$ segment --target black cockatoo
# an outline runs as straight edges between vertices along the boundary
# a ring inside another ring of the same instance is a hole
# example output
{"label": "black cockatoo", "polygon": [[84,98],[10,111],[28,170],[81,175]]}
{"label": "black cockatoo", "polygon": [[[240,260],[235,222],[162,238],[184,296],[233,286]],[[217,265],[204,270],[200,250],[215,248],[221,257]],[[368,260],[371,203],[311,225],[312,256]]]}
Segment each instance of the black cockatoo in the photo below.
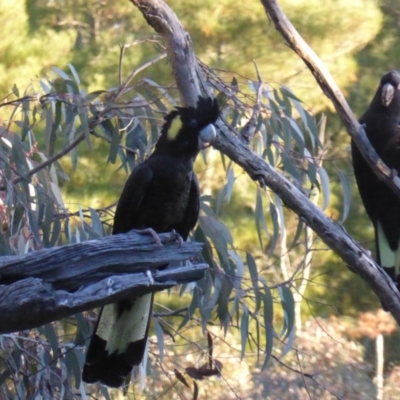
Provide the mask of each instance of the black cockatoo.
{"label": "black cockatoo", "polygon": [[[351,145],[352,150],[353,166],[359,192],[367,213],[374,226],[377,258],[378,264],[383,267],[396,284],[400,285],[400,200],[388,186],[376,176],[362,156],[353,141]],[[387,73],[382,77],[377,91],[368,108],[360,119],[360,123],[365,126],[366,135],[379,156],[388,167],[400,173],[400,76],[398,72],[394,70]]]}
{"label": "black cockatoo", "polygon": [[[199,97],[196,107],[180,107],[166,115],[160,136],[150,157],[134,169],[127,181],[119,200],[114,219],[113,234],[125,233],[133,229],[142,229],[151,228],[157,233],[175,230],[185,241],[197,222],[199,211],[199,185],[192,166],[200,150],[210,145],[216,134],[214,124],[219,116],[219,107],[216,99]],[[100,382],[111,387],[120,387],[134,366],[141,363],[146,345],[153,300],[153,295],[149,294],[132,300],[108,305],[101,310],[86,356],[86,361],[83,371],[83,380],[88,383]]]}

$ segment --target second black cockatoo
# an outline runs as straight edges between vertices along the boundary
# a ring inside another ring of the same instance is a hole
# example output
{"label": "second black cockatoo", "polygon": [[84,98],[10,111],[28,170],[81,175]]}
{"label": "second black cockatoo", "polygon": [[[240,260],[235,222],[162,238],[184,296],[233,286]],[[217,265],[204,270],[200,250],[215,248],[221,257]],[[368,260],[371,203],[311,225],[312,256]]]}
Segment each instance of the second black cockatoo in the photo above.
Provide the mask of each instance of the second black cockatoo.
{"label": "second black cockatoo", "polygon": [[[359,192],[367,213],[374,226],[377,258],[378,264],[383,267],[400,289],[400,200],[388,186],[376,176],[363,157],[353,141],[351,145],[352,150],[353,166]],[[377,91],[370,105],[360,119],[360,123],[365,126],[366,135],[379,156],[389,168],[393,169],[396,173],[400,173],[400,74],[394,70],[387,73],[382,77]]]}
{"label": "second black cockatoo", "polygon": [[[219,116],[219,108],[216,99],[199,97],[196,107],[186,107],[178,108],[167,115],[154,151],[148,159],[134,169],[127,181],[119,200],[114,219],[113,234],[125,233],[133,229],[151,228],[158,233],[175,230],[185,241],[197,222],[199,211],[199,185],[193,169],[195,158],[201,149],[209,146],[215,137],[215,129],[213,125]],[[153,300],[153,296],[149,294],[135,299],[106,306],[101,310],[86,356],[86,361],[83,371],[83,380],[88,383],[99,382],[111,387],[118,387],[122,385],[134,366],[141,363],[146,345]]]}

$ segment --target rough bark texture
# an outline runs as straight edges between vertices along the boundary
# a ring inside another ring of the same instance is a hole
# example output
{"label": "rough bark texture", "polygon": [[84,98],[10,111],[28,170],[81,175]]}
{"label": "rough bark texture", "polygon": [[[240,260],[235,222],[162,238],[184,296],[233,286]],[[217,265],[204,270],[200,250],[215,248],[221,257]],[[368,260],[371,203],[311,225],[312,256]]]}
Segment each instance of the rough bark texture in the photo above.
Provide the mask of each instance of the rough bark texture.
{"label": "rough bark texture", "polygon": [[[297,213],[302,220],[316,232],[325,243],[347,263],[352,270],[368,282],[385,306],[392,314],[400,325],[400,294],[391,280],[371,258],[366,251],[351,239],[340,225],[334,223],[299,190],[289,181],[274,169],[269,166],[266,161],[254,154],[246,144],[235,136],[222,122],[218,125],[219,133],[213,146],[239,165],[248,173],[250,177],[262,186],[267,186],[281,197],[287,207]],[[163,38],[182,100],[184,105],[193,105],[199,94],[199,86],[203,91],[209,92],[195,56],[189,56],[193,51],[188,33],[183,28],[177,17],[163,0],[130,0],[133,4],[139,8],[147,21]],[[329,97],[336,105],[340,105],[340,116],[357,143],[364,148],[364,155],[371,155],[373,164],[377,159],[377,155],[369,144],[364,132],[356,120],[332,78],[328,76],[325,68],[321,69],[322,62],[316,64],[307,61],[307,65],[319,82],[324,82],[323,89],[325,93],[331,93]],[[377,163],[382,172],[381,176],[386,177],[390,184],[396,186],[398,179],[393,180],[387,167],[381,162]],[[305,43],[299,45],[299,34],[294,30],[288,33],[287,40],[296,44],[296,48],[301,48]],[[277,7],[276,1],[261,1],[269,13],[269,6]],[[277,20],[289,22],[281,13]],[[193,76],[196,70],[198,76]],[[286,31],[282,27],[282,33]]]}
{"label": "rough bark texture", "polygon": [[[172,286],[201,279],[208,266],[204,264],[185,266],[177,266],[177,262],[186,260],[199,254],[203,244],[194,242],[179,243],[177,234],[173,233],[159,234],[162,246],[156,244],[152,235],[132,232],[122,235],[115,235],[96,240],[38,251],[21,256],[0,257],[0,333],[12,332],[39,326],[81,311],[152,292],[159,291]],[[152,278],[147,276],[146,271],[151,271]],[[173,265],[165,267],[169,262]]]}

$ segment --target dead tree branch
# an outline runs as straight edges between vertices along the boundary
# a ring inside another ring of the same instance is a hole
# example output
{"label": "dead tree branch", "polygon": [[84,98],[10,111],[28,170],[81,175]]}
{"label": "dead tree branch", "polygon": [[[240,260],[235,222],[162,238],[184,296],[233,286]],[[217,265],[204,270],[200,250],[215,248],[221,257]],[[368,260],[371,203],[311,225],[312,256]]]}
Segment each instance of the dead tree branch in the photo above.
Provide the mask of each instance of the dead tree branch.
{"label": "dead tree branch", "polygon": [[202,243],[188,242],[180,244],[176,233],[159,234],[162,246],[156,243],[151,235],[132,232],[127,234],[109,236],[101,239],[37,251],[20,256],[7,256],[0,259],[0,333],[12,332],[38,326],[70,315],[85,310],[148,293],[162,290],[176,285],[201,279],[208,266],[204,264],[183,266],[177,264],[201,253]]}

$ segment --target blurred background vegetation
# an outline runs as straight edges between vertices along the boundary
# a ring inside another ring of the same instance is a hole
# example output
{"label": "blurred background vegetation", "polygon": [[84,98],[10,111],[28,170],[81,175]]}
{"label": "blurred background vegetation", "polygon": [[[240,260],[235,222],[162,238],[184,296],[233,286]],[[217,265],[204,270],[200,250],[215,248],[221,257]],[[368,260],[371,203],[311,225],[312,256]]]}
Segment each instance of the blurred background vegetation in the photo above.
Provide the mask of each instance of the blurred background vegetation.
{"label": "blurred background vegetation", "polygon": [[[326,126],[323,132],[323,148],[319,154],[330,178],[331,194],[326,212],[335,222],[343,220],[343,191],[339,176],[344,174],[350,179],[352,202],[344,227],[354,239],[373,252],[372,227],[366,216],[354,183],[349,148],[349,138],[328,100],[321,92],[307,68],[285,44],[266,17],[263,7],[258,0],[204,0],[172,0],[168,2],[191,36],[197,56],[229,81],[233,75],[242,89],[248,79],[257,80],[255,62],[263,81],[270,85],[286,85],[302,100],[303,106],[319,121],[326,116]],[[0,17],[3,33],[0,43],[0,97],[5,100],[18,88],[20,94],[39,89],[43,76],[53,81],[56,75],[55,66],[69,73],[68,63],[73,65],[84,87],[90,92],[119,87],[120,46],[155,35],[142,16],[128,1],[102,0],[0,0]],[[400,50],[399,33],[400,3],[396,0],[281,0],[280,4],[303,37],[322,59],[343,91],[357,116],[364,111],[375,91],[381,75],[391,69],[399,69]],[[357,324],[357,318],[381,307],[380,303],[364,282],[350,271],[325,245],[313,237],[315,252],[302,307],[302,318],[306,326],[317,317],[337,324],[337,317],[351,325]],[[105,208],[116,202],[127,177],[125,168],[118,164],[107,163],[109,145],[103,141],[93,141],[91,150],[84,146],[80,146],[77,168],[73,166],[74,157],[64,157],[60,162],[69,178],[59,181],[67,208],[72,212],[82,208]],[[267,260],[261,251],[257,231],[254,226],[254,203],[257,187],[235,166],[235,184],[229,200],[221,203],[221,218],[231,231],[237,249],[252,253],[257,260]],[[224,186],[226,170],[220,157],[208,152],[208,161],[201,160],[195,165],[203,183],[203,193],[217,199]],[[139,66],[159,55],[160,50],[152,40],[125,49],[122,65],[122,73],[124,77]],[[133,80],[138,83],[144,78],[173,89],[174,85],[169,63],[163,59],[138,74]],[[293,221],[288,234],[294,235],[298,221],[289,212],[286,220]],[[9,112],[3,108],[0,115],[3,124],[8,124]],[[294,394],[292,398],[301,398],[300,394]]]}

